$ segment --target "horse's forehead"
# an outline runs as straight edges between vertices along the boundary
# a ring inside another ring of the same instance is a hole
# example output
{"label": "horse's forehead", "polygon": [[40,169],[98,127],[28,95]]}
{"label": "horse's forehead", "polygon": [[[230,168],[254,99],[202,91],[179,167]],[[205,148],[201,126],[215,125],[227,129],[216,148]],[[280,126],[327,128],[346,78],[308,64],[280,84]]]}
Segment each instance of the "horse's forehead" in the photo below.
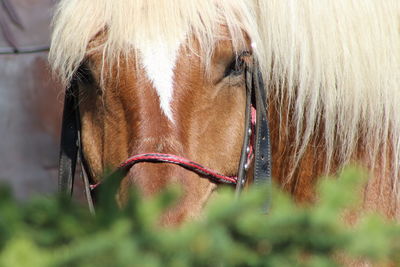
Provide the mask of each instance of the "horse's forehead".
{"label": "horse's forehead", "polygon": [[[170,121],[174,122],[173,113],[171,105],[174,91],[174,74],[175,68],[179,55],[179,49],[182,45],[186,45],[187,35],[185,34],[180,36],[175,43],[167,42],[160,37],[160,40],[148,41],[143,41],[139,48],[137,45],[136,48],[140,51],[139,55],[139,59],[148,77],[156,91],[159,97],[161,109],[166,116]],[[220,39],[230,41],[230,36],[228,28],[225,26],[221,26],[218,31],[218,35]],[[231,48],[230,46],[226,45],[224,46]]]}
{"label": "horse's forehead", "polygon": [[176,42],[176,44],[167,46],[164,42],[161,41],[157,42],[150,42],[139,49],[140,53],[139,54],[141,63],[143,66],[148,78],[151,82],[159,97],[160,105],[161,109],[168,119],[173,122],[174,120],[171,105],[174,87],[174,71],[176,64],[179,49],[181,45],[181,42]]}

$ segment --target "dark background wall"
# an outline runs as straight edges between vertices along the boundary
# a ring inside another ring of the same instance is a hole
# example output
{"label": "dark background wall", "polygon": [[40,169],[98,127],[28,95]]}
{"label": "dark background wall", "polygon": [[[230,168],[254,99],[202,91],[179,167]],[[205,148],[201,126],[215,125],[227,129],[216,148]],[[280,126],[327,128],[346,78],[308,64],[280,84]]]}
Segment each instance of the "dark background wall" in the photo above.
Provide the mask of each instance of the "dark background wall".
{"label": "dark background wall", "polygon": [[[30,54],[14,55],[0,55],[0,182],[9,184],[19,198],[24,199],[36,194],[49,194],[56,191],[57,183],[58,145],[59,141],[60,123],[63,95],[63,89],[51,76],[47,62],[47,52]],[[0,5],[0,15],[3,26],[0,35],[0,52],[12,48],[9,40],[4,36],[9,32],[17,47],[26,48],[49,45],[50,20],[53,12],[54,0],[9,0],[21,21],[23,28],[16,26],[12,21],[4,6]]]}

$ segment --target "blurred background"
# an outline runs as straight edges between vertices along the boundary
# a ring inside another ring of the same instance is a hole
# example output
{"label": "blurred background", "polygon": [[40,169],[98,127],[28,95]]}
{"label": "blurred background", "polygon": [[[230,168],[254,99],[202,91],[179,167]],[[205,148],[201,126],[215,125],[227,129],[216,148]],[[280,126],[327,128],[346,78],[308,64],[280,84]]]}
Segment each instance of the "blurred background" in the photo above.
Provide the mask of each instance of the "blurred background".
{"label": "blurred background", "polygon": [[[57,190],[57,175],[60,131],[63,95],[63,88],[52,77],[47,61],[47,52],[43,51],[49,46],[50,26],[55,0],[0,0],[0,140],[0,182],[9,184],[18,198],[23,199],[39,194],[51,194]],[[39,50],[32,53],[24,53],[32,50]],[[21,53],[11,54],[18,49]]]}

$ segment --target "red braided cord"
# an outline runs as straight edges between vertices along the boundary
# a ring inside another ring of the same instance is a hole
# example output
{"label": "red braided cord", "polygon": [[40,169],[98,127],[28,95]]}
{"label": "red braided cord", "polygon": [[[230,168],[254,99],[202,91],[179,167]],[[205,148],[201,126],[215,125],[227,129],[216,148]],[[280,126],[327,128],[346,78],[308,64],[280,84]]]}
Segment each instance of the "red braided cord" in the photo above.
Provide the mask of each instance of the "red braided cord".
{"label": "red braided cord", "polygon": [[[138,163],[143,162],[147,162],[166,163],[175,164],[183,167],[202,175],[206,176],[219,182],[231,184],[237,184],[237,176],[227,176],[210,169],[190,160],[176,155],[160,153],[144,153],[135,155],[129,158],[119,166],[120,169],[129,168]],[[251,119],[252,128],[252,132],[250,148],[250,152],[248,153],[248,157],[247,164],[250,164],[253,154],[253,144],[254,130],[256,121],[256,112],[253,106],[252,108],[251,113],[252,121]],[[92,190],[99,186],[101,182],[93,185],[90,185],[90,189]]]}

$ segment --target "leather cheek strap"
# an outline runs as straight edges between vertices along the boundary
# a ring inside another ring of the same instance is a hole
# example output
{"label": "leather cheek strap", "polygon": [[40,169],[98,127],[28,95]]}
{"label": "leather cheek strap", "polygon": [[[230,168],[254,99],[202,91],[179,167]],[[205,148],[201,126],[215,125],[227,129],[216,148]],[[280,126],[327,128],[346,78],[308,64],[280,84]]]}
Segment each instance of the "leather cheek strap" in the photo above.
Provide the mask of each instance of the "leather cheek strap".
{"label": "leather cheek strap", "polygon": [[63,114],[61,138],[59,165],[59,192],[64,195],[70,196],[72,195],[75,171],[78,156],[79,146],[79,115],[77,99],[78,89],[76,80],[74,79],[66,90],[64,104],[64,110]]}
{"label": "leather cheek strap", "polygon": [[[271,154],[270,133],[267,116],[267,110],[265,89],[265,85],[258,67],[255,67],[253,73],[253,84],[256,107],[256,115],[257,121],[256,126],[255,149],[254,172],[254,186],[268,186],[270,188],[272,173],[272,161]],[[270,196],[268,196],[268,199],[265,204],[264,210],[267,212],[269,208],[270,204]]]}
{"label": "leather cheek strap", "polygon": [[[272,171],[272,166],[270,138],[270,134],[267,116],[267,109],[265,87],[259,67],[257,62],[254,60],[253,64],[246,66],[245,78],[246,88],[246,101],[244,138],[238,172],[238,181],[236,187],[236,196],[238,197],[246,181],[248,163],[248,156],[250,145],[250,140],[252,137],[252,131],[255,130],[254,147],[254,159],[253,182],[255,186],[266,186],[271,184]],[[256,113],[256,118],[255,129],[252,129],[251,117],[251,106],[255,107]],[[270,199],[268,198],[264,207],[265,211],[268,211],[270,204]]]}
{"label": "leather cheek strap", "polygon": [[251,140],[250,140],[253,134],[252,130],[251,116],[252,118],[251,112],[253,88],[253,79],[252,70],[246,65],[245,74],[246,96],[245,118],[244,127],[244,136],[242,145],[241,156],[238,169],[238,178],[236,186],[236,198],[238,198],[247,180],[247,168],[249,163],[248,160],[248,156],[250,152]]}

